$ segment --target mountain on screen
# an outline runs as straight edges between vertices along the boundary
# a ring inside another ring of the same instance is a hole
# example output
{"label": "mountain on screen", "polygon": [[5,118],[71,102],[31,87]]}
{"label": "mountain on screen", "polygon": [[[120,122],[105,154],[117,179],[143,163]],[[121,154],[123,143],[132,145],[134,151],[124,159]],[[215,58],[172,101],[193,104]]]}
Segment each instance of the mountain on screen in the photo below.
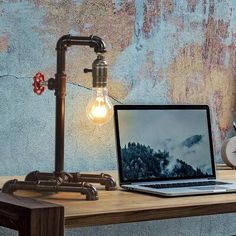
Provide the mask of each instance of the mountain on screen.
{"label": "mountain on screen", "polygon": [[[134,179],[147,179],[167,177],[185,177],[200,176],[202,177],[210,174],[204,171],[199,168],[195,168],[187,163],[186,159],[182,158],[181,156],[175,157],[171,156],[170,152],[166,150],[161,150],[155,151],[149,146],[134,142],[130,142],[121,149],[122,162],[123,170],[123,176],[125,180]],[[185,139],[182,143],[182,145],[189,148],[197,143],[201,142],[202,136],[200,135],[195,135]]]}

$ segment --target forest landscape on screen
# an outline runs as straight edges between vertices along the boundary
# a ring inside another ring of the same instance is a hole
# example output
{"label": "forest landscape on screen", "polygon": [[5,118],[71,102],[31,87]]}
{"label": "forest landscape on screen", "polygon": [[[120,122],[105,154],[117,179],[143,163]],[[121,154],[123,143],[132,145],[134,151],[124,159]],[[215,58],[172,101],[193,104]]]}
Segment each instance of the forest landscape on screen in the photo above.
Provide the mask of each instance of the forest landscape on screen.
{"label": "forest landscape on screen", "polygon": [[202,177],[212,175],[211,153],[210,146],[206,110],[174,110],[118,110],[119,123],[120,145],[121,165],[123,180],[139,180],[172,178]]}

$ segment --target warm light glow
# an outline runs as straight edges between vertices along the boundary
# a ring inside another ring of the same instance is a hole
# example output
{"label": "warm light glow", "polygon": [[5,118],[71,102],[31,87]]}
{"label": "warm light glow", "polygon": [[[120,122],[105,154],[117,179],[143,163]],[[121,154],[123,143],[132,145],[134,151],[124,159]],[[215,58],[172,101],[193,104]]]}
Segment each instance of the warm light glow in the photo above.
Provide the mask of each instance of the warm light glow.
{"label": "warm light glow", "polygon": [[94,91],[94,96],[90,102],[89,103],[86,110],[88,118],[94,123],[100,125],[104,124],[110,121],[111,118],[113,114],[113,108],[111,103],[107,95],[107,89],[105,88],[95,88]]}
{"label": "warm light glow", "polygon": [[99,98],[97,99],[96,100],[97,104],[92,106],[91,113],[91,114],[93,117],[102,118],[106,116],[107,112],[106,106],[102,103],[105,103],[102,101],[98,101],[102,99]]}

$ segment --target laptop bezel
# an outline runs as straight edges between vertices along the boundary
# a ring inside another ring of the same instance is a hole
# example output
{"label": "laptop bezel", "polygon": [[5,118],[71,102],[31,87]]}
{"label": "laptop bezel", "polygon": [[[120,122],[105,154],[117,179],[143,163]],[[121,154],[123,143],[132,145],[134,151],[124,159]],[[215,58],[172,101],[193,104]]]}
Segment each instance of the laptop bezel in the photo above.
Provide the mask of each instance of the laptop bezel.
{"label": "laptop bezel", "polygon": [[[212,136],[211,123],[209,106],[207,105],[115,105],[114,108],[114,122],[115,132],[116,146],[117,158],[118,166],[119,180],[120,184],[139,183],[158,181],[169,181],[177,180],[200,179],[215,179],[216,177],[215,164],[213,146]],[[161,179],[163,178],[157,178],[145,179],[124,180],[123,176],[121,151],[120,142],[119,128],[118,113],[119,110],[205,110],[207,115],[208,130],[209,140],[210,149],[211,161],[212,175],[205,176],[201,177],[198,176],[194,177],[183,177],[167,178]]]}

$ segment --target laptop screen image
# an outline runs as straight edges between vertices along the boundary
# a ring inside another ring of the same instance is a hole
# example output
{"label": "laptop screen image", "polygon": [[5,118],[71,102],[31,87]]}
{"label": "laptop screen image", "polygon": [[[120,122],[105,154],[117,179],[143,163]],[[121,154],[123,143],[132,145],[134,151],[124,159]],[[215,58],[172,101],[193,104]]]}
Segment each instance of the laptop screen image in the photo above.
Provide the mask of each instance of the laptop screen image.
{"label": "laptop screen image", "polygon": [[141,182],[157,180],[164,180],[187,179],[215,177],[215,172],[211,133],[209,111],[208,107],[204,105],[118,105],[115,108],[115,121],[117,148],[120,179],[121,183],[136,182]]}

